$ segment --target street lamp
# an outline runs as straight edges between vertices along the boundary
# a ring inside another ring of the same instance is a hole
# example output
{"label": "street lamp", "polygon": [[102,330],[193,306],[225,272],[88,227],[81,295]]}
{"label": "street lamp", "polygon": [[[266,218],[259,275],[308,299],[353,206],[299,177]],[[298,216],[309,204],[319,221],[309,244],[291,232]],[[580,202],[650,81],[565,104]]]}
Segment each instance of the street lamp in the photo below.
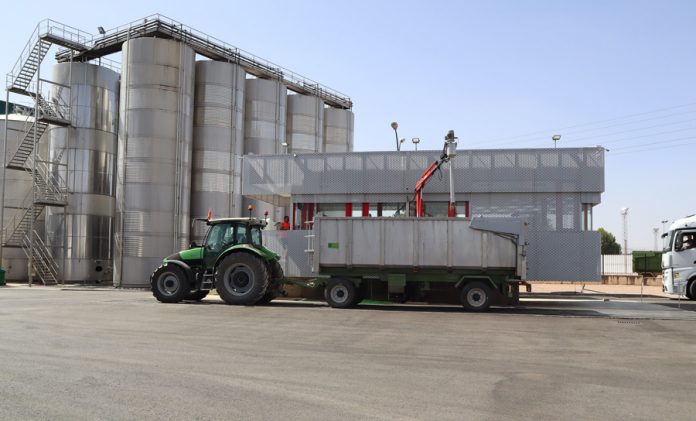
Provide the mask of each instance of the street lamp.
{"label": "street lamp", "polygon": [[561,139],[561,135],[557,134],[552,136],[552,140],[554,141],[554,148],[558,147],[557,146],[557,142]]}
{"label": "street lamp", "polygon": [[420,141],[420,139],[416,137],[414,137],[413,139],[412,137],[412,142],[415,146],[415,151],[419,150],[418,149],[418,145]]}
{"label": "street lamp", "polygon": [[665,224],[669,222],[668,220],[663,220],[661,221],[662,227],[662,232],[664,235],[665,231]]}
{"label": "street lamp", "polygon": [[396,145],[397,151],[400,151],[400,146],[402,142],[403,144],[404,139],[403,138],[400,142],[398,135],[397,128],[398,130],[398,123],[396,122],[392,122],[391,124],[391,128],[393,129],[395,133]]}

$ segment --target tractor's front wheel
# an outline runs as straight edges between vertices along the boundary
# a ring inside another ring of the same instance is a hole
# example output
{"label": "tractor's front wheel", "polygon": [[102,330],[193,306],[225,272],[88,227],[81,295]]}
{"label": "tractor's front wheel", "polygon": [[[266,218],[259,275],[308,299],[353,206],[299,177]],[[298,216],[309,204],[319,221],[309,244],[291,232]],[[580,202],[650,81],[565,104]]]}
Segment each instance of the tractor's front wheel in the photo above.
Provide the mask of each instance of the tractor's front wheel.
{"label": "tractor's front wheel", "polygon": [[176,303],[185,299],[190,290],[190,284],[184,271],[176,265],[171,265],[161,266],[155,271],[151,277],[151,285],[153,294],[158,301],[165,303]]}
{"label": "tractor's front wheel", "polygon": [[243,252],[238,252],[227,255],[218,266],[215,272],[216,289],[221,298],[228,304],[239,305],[252,305],[257,303],[265,294],[268,288],[270,275],[266,264],[259,258],[251,254]]}

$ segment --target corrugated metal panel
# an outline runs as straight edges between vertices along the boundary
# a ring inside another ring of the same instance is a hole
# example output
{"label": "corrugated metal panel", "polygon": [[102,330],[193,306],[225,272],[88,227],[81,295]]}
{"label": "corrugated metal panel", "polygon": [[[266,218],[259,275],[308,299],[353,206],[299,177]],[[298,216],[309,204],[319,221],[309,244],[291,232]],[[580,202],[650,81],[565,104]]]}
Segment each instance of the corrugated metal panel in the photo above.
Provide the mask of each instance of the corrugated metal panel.
{"label": "corrugated metal panel", "polygon": [[61,273],[64,281],[90,281],[111,279],[110,271],[112,255],[112,228],[114,216],[114,186],[118,117],[119,83],[120,75],[112,70],[89,63],[59,63],[53,67],[53,81],[72,87],[68,90],[59,85],[53,85],[52,96],[71,106],[71,127],[49,126],[51,159],[61,156],[61,165],[54,165],[53,169],[65,180],[70,193],[68,205],[63,211],[48,211],[46,219],[47,242],[62,269]]}
{"label": "corrugated metal panel", "polygon": [[[431,151],[402,153],[394,152],[368,152],[360,153],[284,156],[246,156],[242,172],[243,194],[250,197],[283,194],[405,193],[412,193],[416,182],[428,165],[439,157],[439,153]],[[573,192],[604,192],[603,148],[578,148],[578,149],[492,150],[460,151],[454,161],[455,185],[456,192],[523,192],[527,193],[544,192],[552,193]],[[434,177],[428,185],[428,193],[447,193],[449,189],[447,178]],[[442,171],[448,171],[445,164]]]}
{"label": "corrugated metal panel", "polygon": [[[245,73],[241,67],[232,63],[209,61],[198,61],[196,65],[196,87],[195,92],[191,192],[191,218],[205,218],[210,210],[218,217],[241,216],[242,208],[240,163],[243,150]],[[205,234],[205,225],[195,223],[192,228],[191,240],[200,242]]]}
{"label": "corrugated metal panel", "polygon": [[189,241],[190,217],[191,146],[192,142],[195,52],[189,47],[173,40],[149,38],[136,38],[124,43],[121,93],[120,97],[116,194],[116,214],[114,252],[114,284],[124,286],[148,286],[151,272],[161,263],[162,258],[185,247]]}

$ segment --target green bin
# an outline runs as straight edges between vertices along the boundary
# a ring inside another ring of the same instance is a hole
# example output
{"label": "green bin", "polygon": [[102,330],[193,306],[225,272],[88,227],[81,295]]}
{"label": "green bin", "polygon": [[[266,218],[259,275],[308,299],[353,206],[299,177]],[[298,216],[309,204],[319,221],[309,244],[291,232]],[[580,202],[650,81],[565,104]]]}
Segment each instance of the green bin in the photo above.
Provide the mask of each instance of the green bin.
{"label": "green bin", "polygon": [[2,286],[6,284],[5,277],[5,273],[6,273],[5,269],[0,267],[0,286]]}
{"label": "green bin", "polygon": [[633,251],[632,255],[633,259],[633,271],[640,273],[659,273],[662,271],[661,264],[662,253],[653,251]]}

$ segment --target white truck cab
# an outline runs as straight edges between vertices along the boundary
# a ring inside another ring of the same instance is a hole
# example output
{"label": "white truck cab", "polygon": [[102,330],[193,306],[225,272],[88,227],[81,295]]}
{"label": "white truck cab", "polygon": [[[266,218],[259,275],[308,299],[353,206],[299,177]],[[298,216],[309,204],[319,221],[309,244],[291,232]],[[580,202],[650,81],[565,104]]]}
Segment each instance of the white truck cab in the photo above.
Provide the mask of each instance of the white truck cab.
{"label": "white truck cab", "polygon": [[663,253],[662,257],[663,279],[663,291],[669,294],[680,295],[685,295],[692,300],[696,300],[696,214],[675,221],[670,227],[668,232],[663,235]]}

